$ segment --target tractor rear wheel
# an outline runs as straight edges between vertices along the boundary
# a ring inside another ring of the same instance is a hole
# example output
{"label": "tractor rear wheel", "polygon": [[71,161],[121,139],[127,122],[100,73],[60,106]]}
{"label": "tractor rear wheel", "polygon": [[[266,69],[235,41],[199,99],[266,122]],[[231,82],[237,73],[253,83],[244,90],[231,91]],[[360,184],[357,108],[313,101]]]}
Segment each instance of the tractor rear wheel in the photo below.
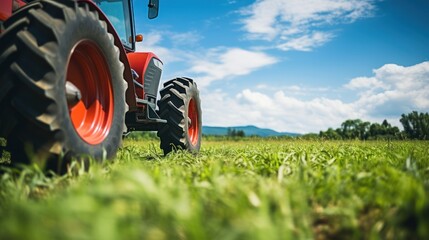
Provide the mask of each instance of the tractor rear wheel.
{"label": "tractor rear wheel", "polygon": [[164,150],[164,155],[176,149],[182,149],[187,150],[193,153],[198,153],[201,145],[202,129],[202,114],[198,88],[196,84],[192,79],[186,78],[177,78],[164,83],[164,87],[160,92],[162,98],[158,101],[159,113],[160,117],[167,120],[167,123],[157,133],[161,141],[160,147]]}
{"label": "tractor rear wheel", "polygon": [[0,136],[7,138],[7,147],[12,155],[12,163],[27,163],[34,161],[49,169],[61,172],[65,170],[70,159],[82,156],[86,159],[90,156],[98,160],[114,157],[121,141],[121,135],[125,131],[124,118],[127,107],[125,100],[126,82],[123,77],[124,65],[119,59],[119,50],[114,44],[114,37],[108,31],[106,22],[100,19],[98,13],[90,10],[87,4],[68,0],[43,0],[30,3],[18,11],[4,23],[5,31],[0,38]]}

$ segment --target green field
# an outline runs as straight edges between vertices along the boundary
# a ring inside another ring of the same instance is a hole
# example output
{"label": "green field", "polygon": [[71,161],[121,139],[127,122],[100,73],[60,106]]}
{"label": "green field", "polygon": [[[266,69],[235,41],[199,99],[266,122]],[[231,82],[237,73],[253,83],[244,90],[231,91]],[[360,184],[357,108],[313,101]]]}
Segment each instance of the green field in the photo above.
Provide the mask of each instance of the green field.
{"label": "green field", "polygon": [[63,176],[47,177],[36,167],[26,167],[21,171],[11,169],[6,166],[0,176],[0,239],[363,239],[429,239],[429,141],[362,142],[358,141],[322,141],[246,139],[238,141],[210,141],[206,139],[198,157],[181,151],[164,157],[158,147],[158,142],[152,140],[140,141],[126,140],[115,161],[93,165],[88,173],[82,170]]}

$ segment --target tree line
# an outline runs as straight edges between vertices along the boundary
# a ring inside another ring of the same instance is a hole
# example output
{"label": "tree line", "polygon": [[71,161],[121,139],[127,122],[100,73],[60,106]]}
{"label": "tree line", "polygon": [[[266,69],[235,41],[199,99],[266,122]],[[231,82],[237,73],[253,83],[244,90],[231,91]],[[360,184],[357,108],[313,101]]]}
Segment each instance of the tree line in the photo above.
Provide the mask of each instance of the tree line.
{"label": "tree line", "polygon": [[227,131],[227,136],[230,137],[234,137],[232,138],[238,137],[240,138],[245,137],[245,132],[242,130],[237,130],[232,128],[228,128]]}
{"label": "tree line", "polygon": [[377,123],[371,123],[367,121],[363,121],[360,119],[349,119],[342,123],[340,127],[336,129],[330,128],[325,131],[320,131],[319,137],[325,139],[330,139],[334,140],[347,139],[373,140],[378,139],[408,139],[429,140],[429,113],[421,113],[414,111],[410,113],[401,115],[400,121],[403,127],[403,132],[397,127],[392,125],[385,119],[381,124]]}

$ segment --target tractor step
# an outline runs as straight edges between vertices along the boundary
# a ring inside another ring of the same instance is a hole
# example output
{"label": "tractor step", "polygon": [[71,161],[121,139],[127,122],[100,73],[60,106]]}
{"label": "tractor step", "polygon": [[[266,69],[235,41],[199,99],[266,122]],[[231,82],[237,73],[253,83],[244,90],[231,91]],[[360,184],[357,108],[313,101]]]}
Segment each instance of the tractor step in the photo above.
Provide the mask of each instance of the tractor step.
{"label": "tractor step", "polygon": [[136,98],[137,104],[141,104],[146,106],[145,111],[141,112],[128,112],[126,115],[126,124],[128,128],[128,131],[158,131],[163,125],[167,124],[167,120],[161,119],[157,113],[154,109],[156,105],[144,99]]}

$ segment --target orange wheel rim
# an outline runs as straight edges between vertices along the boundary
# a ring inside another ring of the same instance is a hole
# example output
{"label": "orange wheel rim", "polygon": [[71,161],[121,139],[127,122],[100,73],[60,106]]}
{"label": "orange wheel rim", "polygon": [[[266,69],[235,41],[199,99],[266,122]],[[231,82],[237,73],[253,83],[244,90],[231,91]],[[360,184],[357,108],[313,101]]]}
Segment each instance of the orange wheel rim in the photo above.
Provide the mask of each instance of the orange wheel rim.
{"label": "orange wheel rim", "polygon": [[188,133],[190,140],[191,144],[194,146],[198,143],[199,137],[199,131],[200,131],[199,127],[199,123],[198,110],[195,100],[192,98],[189,103],[188,116],[189,120],[190,118],[190,122],[188,125]]}
{"label": "orange wheel rim", "polygon": [[76,44],[70,57],[67,70],[67,80],[75,85],[81,91],[81,99],[74,105],[69,107],[69,112],[72,123],[79,136],[86,142],[93,145],[100,144],[107,136],[112,125],[114,106],[113,108],[114,100],[111,75],[105,57],[95,42],[88,40],[83,40]]}

